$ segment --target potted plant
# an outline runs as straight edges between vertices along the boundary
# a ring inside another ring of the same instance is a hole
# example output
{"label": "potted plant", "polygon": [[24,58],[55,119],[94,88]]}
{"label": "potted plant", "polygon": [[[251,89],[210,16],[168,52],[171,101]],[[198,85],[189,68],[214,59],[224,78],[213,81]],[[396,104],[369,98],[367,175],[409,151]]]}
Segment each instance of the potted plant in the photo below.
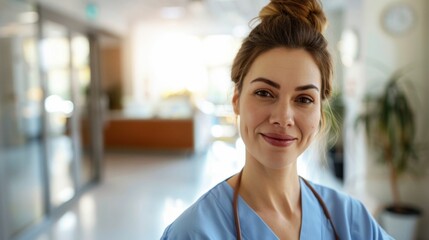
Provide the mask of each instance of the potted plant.
{"label": "potted plant", "polygon": [[[389,77],[385,86],[381,94],[377,96],[368,96],[365,98],[366,108],[364,112],[358,116],[357,123],[364,123],[366,135],[371,150],[377,154],[380,161],[386,165],[389,171],[389,179],[393,202],[385,207],[384,211],[381,216],[381,220],[384,227],[395,239],[413,239],[416,231],[417,222],[421,214],[421,210],[415,207],[405,204],[400,197],[398,186],[399,177],[403,174],[413,169],[415,163],[418,159],[415,146],[416,146],[414,138],[416,129],[415,124],[415,115],[405,92],[404,85],[400,82],[405,76],[404,70],[398,70]],[[407,226],[410,229],[402,229]]]}

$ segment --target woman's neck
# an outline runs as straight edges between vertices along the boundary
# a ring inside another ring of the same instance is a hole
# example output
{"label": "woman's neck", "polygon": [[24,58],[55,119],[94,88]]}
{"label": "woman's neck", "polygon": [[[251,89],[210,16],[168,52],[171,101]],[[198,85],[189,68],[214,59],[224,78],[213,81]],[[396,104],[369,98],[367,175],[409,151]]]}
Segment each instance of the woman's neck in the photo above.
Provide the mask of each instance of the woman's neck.
{"label": "woman's neck", "polygon": [[246,166],[243,170],[242,180],[240,190],[240,194],[255,211],[264,210],[272,210],[289,215],[293,213],[295,210],[300,209],[300,186],[295,164],[294,164],[289,167],[284,169],[278,170],[259,168],[253,168],[250,166]]}
{"label": "woman's neck", "polygon": [[[257,163],[246,162],[241,178],[241,183],[239,187],[239,194],[253,210],[257,212],[264,211],[271,211],[280,213],[285,217],[292,215],[301,210],[300,186],[299,179],[296,168],[296,162],[282,169],[267,169]],[[237,175],[227,181],[235,190],[237,181],[238,175]]]}

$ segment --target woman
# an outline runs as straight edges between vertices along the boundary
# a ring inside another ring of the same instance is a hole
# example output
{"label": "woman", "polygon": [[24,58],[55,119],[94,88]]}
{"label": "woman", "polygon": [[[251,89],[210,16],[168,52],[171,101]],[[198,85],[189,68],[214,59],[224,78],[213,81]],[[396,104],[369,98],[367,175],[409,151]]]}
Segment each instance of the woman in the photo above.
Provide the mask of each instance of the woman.
{"label": "woman", "polygon": [[240,117],[239,124],[241,136],[246,147],[246,161],[242,171],[216,186],[204,195],[165,230],[162,239],[333,239],[391,239],[378,225],[360,202],[328,188],[311,183],[299,177],[297,173],[297,158],[325,128],[325,116],[322,110],[323,103],[330,97],[332,89],[331,77],[332,73],[332,65],[326,41],[322,34],[326,19],[317,0],[273,0],[259,12],[260,22],[244,41],[233,63],[232,76],[235,86],[232,102],[235,113]]}

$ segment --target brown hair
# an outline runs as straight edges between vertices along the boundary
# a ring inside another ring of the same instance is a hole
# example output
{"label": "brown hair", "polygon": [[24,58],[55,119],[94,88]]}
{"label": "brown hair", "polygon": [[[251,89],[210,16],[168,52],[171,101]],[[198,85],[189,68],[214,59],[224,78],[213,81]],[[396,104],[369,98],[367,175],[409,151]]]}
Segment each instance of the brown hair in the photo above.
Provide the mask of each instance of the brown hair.
{"label": "brown hair", "polygon": [[[236,91],[240,94],[242,89],[243,81],[251,66],[255,59],[261,54],[274,48],[281,47],[299,49],[304,49],[311,54],[321,73],[321,98],[324,100],[330,97],[332,92],[332,62],[331,57],[327,49],[327,42],[322,33],[326,25],[326,18],[320,4],[317,0],[271,0],[269,4],[262,8],[257,19],[259,23],[249,34],[244,40],[233,62],[231,76],[232,80],[235,84]],[[322,112],[322,127],[325,123],[325,114]]]}

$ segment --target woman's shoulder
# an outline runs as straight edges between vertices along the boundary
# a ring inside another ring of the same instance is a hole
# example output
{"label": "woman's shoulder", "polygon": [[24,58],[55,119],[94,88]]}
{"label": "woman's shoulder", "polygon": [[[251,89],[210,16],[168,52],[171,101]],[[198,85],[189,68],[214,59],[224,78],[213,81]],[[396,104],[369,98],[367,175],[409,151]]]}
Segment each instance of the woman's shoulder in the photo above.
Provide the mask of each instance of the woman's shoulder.
{"label": "woman's shoulder", "polygon": [[230,192],[227,183],[223,181],[211,189],[203,195],[166,228],[161,239],[216,239],[216,234],[218,234],[225,231],[225,222],[230,222],[226,219],[229,219],[231,214],[228,208],[230,205]]}
{"label": "woman's shoulder", "polygon": [[341,232],[344,239],[361,239],[365,238],[370,239],[391,239],[379,225],[372,215],[367,209],[361,201],[350,195],[340,190],[336,190],[325,186],[313,183],[310,183],[323,200],[332,218],[337,229]]}
{"label": "woman's shoulder", "polygon": [[323,200],[325,204],[333,216],[334,215],[339,215],[351,217],[356,214],[365,215],[370,215],[369,213],[361,201],[343,191],[335,189],[318,184],[310,182],[310,183]]}
{"label": "woman's shoulder", "polygon": [[329,200],[329,202],[333,202],[335,205],[342,204],[350,205],[356,204],[360,205],[360,201],[350,195],[339,189],[335,189],[319,184],[308,181],[306,182],[309,182],[319,195],[325,200]]}

